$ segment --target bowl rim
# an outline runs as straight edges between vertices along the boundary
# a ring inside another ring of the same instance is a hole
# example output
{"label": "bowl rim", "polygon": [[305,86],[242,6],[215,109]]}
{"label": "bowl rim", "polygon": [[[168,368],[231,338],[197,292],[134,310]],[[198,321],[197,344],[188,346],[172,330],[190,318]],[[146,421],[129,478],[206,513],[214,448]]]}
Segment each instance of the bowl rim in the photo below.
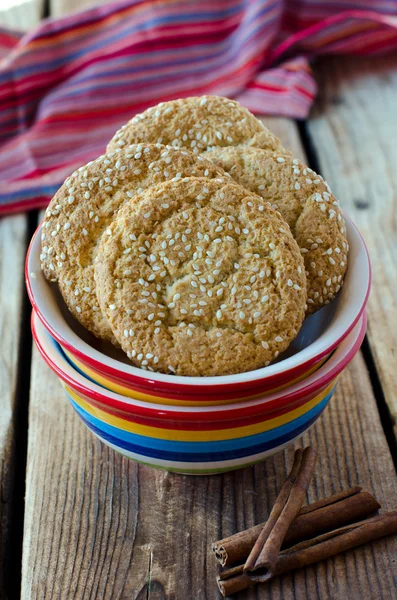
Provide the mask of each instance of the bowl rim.
{"label": "bowl rim", "polygon": [[[66,324],[72,335],[83,348],[84,352],[65,339],[47,319],[38,305],[32,288],[31,277],[33,271],[30,267],[33,246],[38,239],[41,230],[42,224],[38,226],[29,244],[25,264],[25,273],[26,285],[30,301],[35,311],[45,327],[54,339],[85,363],[103,372],[132,382],[136,381],[145,386],[161,385],[165,389],[173,389],[177,388],[192,392],[192,387],[198,388],[197,393],[202,393],[203,389],[209,388],[209,395],[216,395],[217,392],[210,389],[219,386],[237,389],[241,387],[246,388],[258,386],[264,379],[268,384],[294,377],[334,350],[349,333],[357,323],[365,308],[370,291],[372,275],[368,251],[364,241],[358,229],[351,219],[344,213],[346,222],[356,236],[366,260],[366,290],[361,304],[356,310],[348,326],[334,339],[325,345],[322,336],[303,350],[284,360],[266,367],[238,374],[206,377],[195,377],[171,375],[145,371],[132,365],[121,363],[97,350],[84,341]],[[303,354],[304,358],[302,362],[297,358]]]}
{"label": "bowl rim", "polygon": [[[189,406],[185,407],[169,405],[153,404],[140,400],[135,400],[110,391],[87,379],[75,370],[61,353],[61,348],[53,348],[57,354],[55,359],[44,346],[41,337],[44,333],[55,345],[59,343],[52,338],[39,319],[36,313],[32,311],[31,323],[33,339],[43,359],[62,381],[76,391],[106,407],[117,408],[131,414],[137,414],[147,417],[156,417],[161,419],[186,420],[188,415],[199,415],[201,421],[212,420],[219,415],[220,419],[224,419],[226,415],[232,415],[232,419],[241,416],[249,416],[265,410],[267,405],[272,404],[272,411],[282,407],[312,393],[319,392],[340,374],[358,352],[365,334],[367,321],[366,312],[362,315],[361,320],[335,351],[328,361],[306,379],[296,383],[288,391],[288,388],[263,397],[238,403],[227,404],[216,406]],[[42,333],[38,332],[37,325],[43,328]],[[64,363],[61,367],[60,360]]]}

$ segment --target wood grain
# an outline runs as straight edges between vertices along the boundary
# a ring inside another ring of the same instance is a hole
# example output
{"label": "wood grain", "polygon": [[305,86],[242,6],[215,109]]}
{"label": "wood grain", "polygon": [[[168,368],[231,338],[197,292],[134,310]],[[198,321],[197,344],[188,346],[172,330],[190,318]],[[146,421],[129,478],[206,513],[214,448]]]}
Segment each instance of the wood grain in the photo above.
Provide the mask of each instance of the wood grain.
{"label": "wood grain", "polygon": [[373,266],[373,282],[369,305],[369,341],[385,395],[394,423],[395,432],[397,437],[397,383],[395,362],[397,350],[397,333],[395,325],[397,321],[397,167],[397,122],[396,115],[397,93],[397,57],[392,57],[357,59],[328,59],[322,62],[316,71],[319,85],[320,97],[308,126],[322,172],[329,182],[334,192],[359,227],[368,246]]}
{"label": "wood grain", "polygon": [[[138,599],[212,600],[218,597],[215,579],[218,566],[210,551],[212,541],[264,520],[282,484],[292,460],[292,449],[278,455],[257,466],[221,476],[205,477],[179,476],[136,465],[102,446],[84,427],[68,405],[58,382],[35,352],[33,364],[25,523],[22,598],[46,600],[69,598],[80,600],[95,598],[103,600]],[[375,495],[386,510],[394,507],[397,490],[395,475],[362,359],[358,357],[342,377],[336,396],[322,418],[303,439],[303,444],[312,443],[320,452],[313,484],[309,491],[308,502],[358,483]],[[279,579],[254,591],[239,595],[241,599],[283,599],[296,598],[320,600],[364,597],[369,600],[380,598],[393,600],[397,593],[397,584],[393,576],[397,554],[397,539],[389,538]]]}
{"label": "wood grain", "polygon": [[[8,594],[7,590],[8,584],[10,554],[10,545],[17,533],[11,529],[11,521],[13,514],[14,500],[13,496],[15,477],[16,439],[16,422],[18,387],[18,358],[20,350],[22,303],[24,284],[24,278],[23,274],[26,239],[27,220],[24,215],[4,218],[0,222],[0,363],[0,488],[1,492],[0,511],[0,598],[6,598]],[[27,364],[25,376],[29,376],[29,364]]]}

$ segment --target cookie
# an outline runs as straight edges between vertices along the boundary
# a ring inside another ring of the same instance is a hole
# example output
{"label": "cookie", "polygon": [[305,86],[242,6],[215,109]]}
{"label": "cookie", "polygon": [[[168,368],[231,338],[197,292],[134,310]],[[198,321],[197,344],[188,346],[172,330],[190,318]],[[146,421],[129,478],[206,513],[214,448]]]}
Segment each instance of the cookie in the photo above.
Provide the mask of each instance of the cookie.
{"label": "cookie", "polygon": [[332,194],[327,183],[311,169],[289,155],[282,155],[252,148],[234,148],[216,148],[204,155],[227,171],[239,184],[260,195],[277,209],[288,223],[304,257],[308,290],[308,315],[332,300],[341,287],[347,267],[348,244],[343,214],[336,199]]}
{"label": "cookie", "polygon": [[93,262],[100,238],[122,204],[133,197],[139,191],[157,183],[186,176],[204,176],[209,178],[221,176],[224,172],[213,163],[188,151],[168,148],[161,145],[139,144],[102,156],[82,167],[68,178],[53,198],[47,210],[43,224],[41,261],[46,278],[52,281],[57,281],[64,299],[70,310],[77,320],[97,337],[108,339],[114,343],[115,339],[99,308],[95,290]]}
{"label": "cookie", "polygon": [[306,282],[303,259],[298,247],[281,215],[259,197],[236,184],[201,178],[187,178],[149,188],[139,196],[140,200],[124,205],[109,228],[109,234],[102,237],[95,262],[95,278],[100,306],[121,346],[135,365],[146,369],[188,376],[211,376],[244,372],[267,365],[286,348],[299,331],[304,317],[306,302]]}
{"label": "cookie", "polygon": [[245,145],[249,145],[276,151],[285,151],[279,140],[257,119],[246,109],[236,102],[226,98],[215,96],[202,96],[176,100],[159,104],[136,116],[119,130],[108,145],[108,151],[133,143],[142,142],[162,143],[176,147],[185,147],[196,153],[201,153],[211,147]]}

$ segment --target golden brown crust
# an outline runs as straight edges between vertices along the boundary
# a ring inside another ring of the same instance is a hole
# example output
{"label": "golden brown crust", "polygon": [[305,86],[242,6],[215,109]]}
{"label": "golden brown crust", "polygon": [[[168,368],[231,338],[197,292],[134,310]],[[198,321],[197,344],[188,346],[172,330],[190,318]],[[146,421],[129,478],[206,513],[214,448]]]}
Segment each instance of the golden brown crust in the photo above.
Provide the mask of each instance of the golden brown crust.
{"label": "golden brown crust", "polygon": [[100,157],[72,174],[61,187],[52,200],[47,210],[43,226],[42,252],[41,259],[45,277],[51,281],[57,281],[61,292],[72,314],[90,331],[98,337],[108,339],[115,343],[114,337],[99,308],[95,291],[93,262],[101,236],[113,219],[120,206],[140,190],[175,177],[194,176],[219,177],[225,172],[207,160],[190,152],[152,144],[137,144]]}
{"label": "golden brown crust", "polygon": [[250,145],[271,150],[285,151],[280,141],[257,119],[246,109],[236,102],[229,99],[217,96],[203,96],[201,97],[192,97],[166,102],[150,108],[132,119],[118,131],[108,145],[108,151],[119,148],[131,143],[142,142],[161,143],[178,147],[185,147],[196,153],[201,153],[211,147],[245,145]]}
{"label": "golden brown crust", "polygon": [[187,178],[152,187],[141,193],[134,201],[124,205],[109,228],[109,234],[102,237],[95,263],[95,276],[100,306],[121,346],[136,365],[145,369],[188,375],[207,376],[243,372],[264,366],[287,347],[298,332],[304,317],[306,298],[306,284],[303,259],[288,227],[280,215],[258,196],[237,185],[220,180],[200,178]]}
{"label": "golden brown crust", "polygon": [[312,313],[334,298],[342,285],[347,266],[348,245],[342,212],[338,203],[324,180],[311,169],[289,155],[269,152],[254,148],[216,148],[204,155],[229,173],[235,181],[247,189],[255,192],[268,201],[280,212],[289,225],[304,257],[308,289],[308,313]]}

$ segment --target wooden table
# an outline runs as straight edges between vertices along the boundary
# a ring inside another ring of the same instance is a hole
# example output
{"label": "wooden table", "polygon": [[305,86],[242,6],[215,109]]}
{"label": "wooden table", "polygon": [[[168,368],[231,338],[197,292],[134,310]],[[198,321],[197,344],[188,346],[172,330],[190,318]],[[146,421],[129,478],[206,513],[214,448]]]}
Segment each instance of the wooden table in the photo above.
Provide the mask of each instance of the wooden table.
{"label": "wooden table", "polygon": [[[210,542],[265,519],[290,465],[292,453],[290,449],[254,467],[219,476],[193,478],[169,474],[129,462],[102,445],[84,427],[65,400],[60,384],[32,346],[29,323],[30,307],[24,290],[23,265],[27,244],[38,222],[37,212],[4,218],[0,223],[1,340],[0,381],[1,394],[0,415],[1,489],[0,598],[50,600],[213,600],[219,597],[215,581],[218,566],[210,553]],[[319,459],[308,502],[358,483],[375,495],[385,510],[397,507],[396,448],[397,383],[395,379],[397,343],[397,118],[397,57],[392,58],[323,60],[315,67],[320,93],[311,117],[303,123],[273,118],[264,120],[288,147],[326,177],[343,206],[358,224],[367,242],[373,263],[373,288],[368,307],[369,320],[368,335],[361,352],[343,374],[336,393],[324,415],[303,438],[302,444],[312,444],[319,450]],[[397,537],[379,541],[242,594],[236,598],[271,600],[372,600],[397,598]],[[43,5],[29,0],[20,8],[0,14],[0,23],[6,20],[14,26],[21,19],[38,20],[43,14]],[[46,9],[61,15],[70,5],[62,0],[50,0]]]}

